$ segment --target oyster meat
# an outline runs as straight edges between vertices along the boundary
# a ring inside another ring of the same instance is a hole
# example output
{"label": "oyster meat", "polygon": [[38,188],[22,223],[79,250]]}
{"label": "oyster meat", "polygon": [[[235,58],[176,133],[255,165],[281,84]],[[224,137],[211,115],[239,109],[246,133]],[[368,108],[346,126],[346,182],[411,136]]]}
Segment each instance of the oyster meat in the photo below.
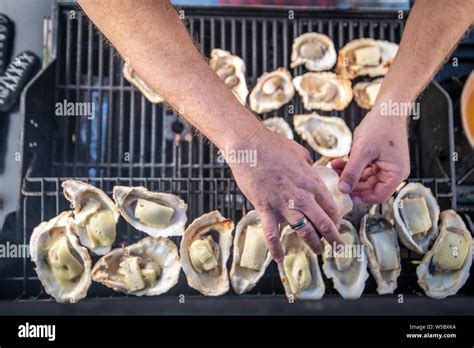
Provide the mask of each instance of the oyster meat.
{"label": "oyster meat", "polygon": [[245,105],[248,94],[249,93],[246,82],[245,75],[246,68],[245,63],[240,57],[233,55],[228,51],[220,49],[212,49],[211,54],[210,67],[214,70],[221,80],[229,87],[240,102]]}
{"label": "oyster meat", "polygon": [[401,267],[400,250],[396,232],[391,223],[385,219],[380,214],[370,213],[364,216],[361,222],[360,231],[360,238],[365,247],[371,272],[377,284],[377,292],[380,294],[392,294],[397,287],[397,280],[401,272]]}
{"label": "oyster meat", "polygon": [[393,212],[395,224],[400,239],[407,248],[419,254],[425,254],[431,243],[437,236],[439,231],[438,224],[440,209],[438,204],[430,189],[419,183],[409,183],[401,189],[394,200],[393,207]]}
{"label": "oyster meat", "polygon": [[360,82],[354,85],[353,90],[354,98],[359,107],[366,109],[371,109],[374,104],[382,84],[384,78],[379,78],[369,82]]}
{"label": "oyster meat", "polygon": [[134,69],[131,66],[127,60],[125,60],[122,72],[126,80],[140,91],[146,98],[146,99],[152,103],[156,103],[157,104],[163,102],[164,98],[153,90],[140,76],[138,76]]}
{"label": "oyster meat", "polygon": [[341,220],[339,230],[341,237],[345,244],[343,248],[339,249],[332,246],[324,239],[325,250],[323,256],[323,270],[327,278],[332,279],[335,288],[344,299],[355,299],[360,298],[364,290],[366,281],[369,275],[367,271],[367,258],[364,250],[364,246],[361,241],[353,225],[348,220]]}
{"label": "oyster meat", "polygon": [[187,279],[189,285],[203,294],[207,296],[218,296],[226,293],[229,289],[229,278],[226,264],[230,254],[230,250],[232,243],[232,232],[234,228],[234,223],[229,219],[224,218],[219,211],[212,211],[194,220],[187,228],[181,241],[180,252],[182,260],[182,267]]}
{"label": "oyster meat", "polygon": [[311,32],[310,33],[306,33],[299,36],[294,40],[292,48],[291,61],[291,69],[304,64],[307,70],[318,71],[330,70],[334,65],[337,59],[333,41],[327,35]]}
{"label": "oyster meat", "polygon": [[351,41],[342,48],[339,51],[336,69],[337,73],[347,78],[352,79],[358,76],[367,75],[372,77],[381,76],[386,74],[398,50],[398,45],[388,41],[362,38]]}
{"label": "oyster meat", "polygon": [[176,195],[165,193],[148,191],[145,187],[137,187],[115,186],[113,190],[113,197],[119,209],[120,213],[127,222],[138,230],[144,232],[153,237],[160,237],[179,236],[183,234],[185,225],[187,221],[187,204]]}
{"label": "oyster meat", "polygon": [[239,222],[236,227],[233,250],[233,257],[230,275],[231,284],[234,290],[237,294],[242,294],[253,289],[265,272],[272,259],[267,247],[260,219],[256,211],[252,210],[245,215]]}
{"label": "oyster meat", "polygon": [[293,97],[295,92],[293,87],[291,75],[285,68],[281,67],[272,72],[263,74],[257,81],[257,83],[250,94],[249,99],[251,109],[258,113],[263,113],[278,109],[282,106],[290,101]]}
{"label": "oyster meat", "polygon": [[312,114],[304,115],[295,115],[293,119],[295,131],[314,150],[323,156],[334,158],[343,157],[350,153],[352,141],[352,134],[350,130],[343,119],[338,117],[322,116],[314,112]]}
{"label": "oyster meat", "polygon": [[342,110],[348,106],[352,99],[353,95],[351,81],[343,77],[337,75],[331,72],[323,72],[319,73],[311,72],[294,78],[293,83],[295,87],[302,99],[305,109],[310,110],[317,109],[325,111]]}
{"label": "oyster meat", "polygon": [[278,134],[280,134],[288,138],[288,139],[293,140],[294,136],[291,128],[287,122],[281,117],[271,117],[264,120],[263,119],[263,124],[268,128],[274,132]]}
{"label": "oyster meat", "polygon": [[103,255],[111,250],[112,245],[116,238],[116,227],[120,214],[113,201],[101,190],[89,184],[75,180],[67,180],[62,183],[65,198],[70,201],[74,209],[74,221],[81,244],[93,252],[98,255]]}
{"label": "oyster meat", "polygon": [[289,226],[285,226],[282,231],[281,238],[281,242],[284,254],[284,258],[283,262],[278,264],[278,268],[281,280],[287,296],[290,301],[297,299],[306,300],[306,299],[313,300],[321,299],[325,291],[325,286],[319,266],[317,255],[309,249],[309,248],[297,233]]}
{"label": "oyster meat", "polygon": [[36,266],[36,270],[39,279],[43,285],[46,292],[53,297],[60,303],[74,303],[80,300],[86,296],[91,283],[91,260],[89,255],[87,249],[80,245],[78,238],[74,232],[75,227],[72,219],[73,213],[69,211],[62,213],[50,220],[40,224],[33,230],[30,241],[30,248],[31,258]]}
{"label": "oyster meat", "polygon": [[92,279],[106,286],[118,291],[138,296],[156,296],[166,292],[178,282],[179,275],[181,267],[177,246],[169,239],[162,237],[147,237],[136,243],[123,248],[118,248],[113,250],[102,257],[97,261],[92,270]]}
{"label": "oyster meat", "polygon": [[472,263],[472,256],[473,250],[471,233],[467,230],[466,226],[459,215],[454,210],[446,210],[441,213],[440,218],[440,232],[432,248],[426,253],[417,269],[418,283],[428,296],[437,299],[442,299],[455,294],[467,281]]}

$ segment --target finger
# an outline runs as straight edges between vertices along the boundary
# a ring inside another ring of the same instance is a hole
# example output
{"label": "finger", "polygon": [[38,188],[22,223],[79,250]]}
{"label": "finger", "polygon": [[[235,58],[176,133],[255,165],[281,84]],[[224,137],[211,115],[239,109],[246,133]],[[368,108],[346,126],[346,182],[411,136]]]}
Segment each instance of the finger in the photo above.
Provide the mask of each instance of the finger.
{"label": "finger", "polygon": [[[332,168],[337,172],[340,177],[347,163],[347,161],[342,159],[336,159],[331,162]],[[362,181],[366,180],[370,177],[376,174],[376,169],[373,165],[369,164],[364,170],[360,179]]]}
{"label": "finger", "polygon": [[355,186],[359,181],[364,171],[367,166],[374,158],[373,151],[369,151],[365,150],[363,151],[356,147],[353,152],[350,156],[348,161],[341,175],[339,186],[340,190],[345,193],[350,193]]}
{"label": "finger", "polygon": [[378,179],[376,176],[372,176],[367,179],[368,180],[362,181],[361,181],[357,184],[356,185],[351,193],[351,194],[355,192],[361,192],[365,191],[372,190],[374,189],[378,181]]}
{"label": "finger", "polygon": [[[319,254],[323,252],[324,249],[319,237],[311,222],[309,220],[306,225],[300,229],[296,231],[303,240],[309,247],[312,251]],[[301,219],[305,217],[302,213],[297,210],[293,209],[293,210],[282,211],[282,215],[288,223],[293,225],[300,221]]]}
{"label": "finger", "polygon": [[361,192],[356,195],[366,204],[379,204],[387,200],[395,191],[398,185],[397,183],[398,181],[394,179],[391,179],[386,182],[379,181],[374,188],[374,189]]}
{"label": "finger", "polygon": [[270,213],[259,213],[262,225],[262,227],[268,248],[274,260],[279,263],[283,261],[284,253],[280,241],[280,235],[279,226],[280,218],[274,214]]}
{"label": "finger", "polygon": [[340,236],[340,234],[334,222],[315,201],[314,205],[308,207],[303,210],[303,212],[308,218],[321,236],[323,236],[330,244],[335,243],[339,245],[344,245],[344,243]]}
{"label": "finger", "polygon": [[309,151],[305,148],[303,148],[303,154],[304,158],[308,164],[312,165],[313,164],[313,160],[311,155]]}
{"label": "finger", "polygon": [[313,206],[315,200],[319,205],[334,222],[338,222],[339,216],[338,208],[334,199],[331,193],[322,180],[314,173],[314,181],[308,182],[305,187],[312,195],[315,198],[308,203]]}

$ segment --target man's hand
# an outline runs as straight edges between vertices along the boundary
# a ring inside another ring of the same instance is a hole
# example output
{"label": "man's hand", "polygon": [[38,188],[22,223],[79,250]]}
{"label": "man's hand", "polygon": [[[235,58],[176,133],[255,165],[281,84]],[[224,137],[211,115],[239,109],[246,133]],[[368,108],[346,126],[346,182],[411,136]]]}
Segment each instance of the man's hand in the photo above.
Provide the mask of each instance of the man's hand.
{"label": "man's hand", "polygon": [[355,203],[376,204],[384,201],[393,194],[399,184],[408,177],[410,170],[409,152],[407,136],[406,117],[400,116],[379,116],[374,108],[364,119],[355,131],[351,153],[348,161],[337,159],[331,162],[332,166],[341,176],[339,188],[342,192],[350,193]]}
{"label": "man's hand", "polygon": [[[309,223],[297,232],[314,252],[321,253],[323,248],[320,238],[325,237],[328,242],[342,244],[335,222],[337,215],[337,207],[330,193],[320,178],[316,175],[311,166],[312,162],[309,152],[299,144],[269,130],[263,127],[253,138],[250,143],[242,144],[245,148],[256,152],[257,161],[255,166],[251,166],[247,163],[229,163],[238,185],[241,190],[254,206],[261,217],[262,225],[269,249],[273,257],[277,262],[281,262],[284,256],[280,243],[279,222],[286,221],[293,225],[306,215]],[[241,149],[237,143],[236,149],[227,149],[232,150]]]}

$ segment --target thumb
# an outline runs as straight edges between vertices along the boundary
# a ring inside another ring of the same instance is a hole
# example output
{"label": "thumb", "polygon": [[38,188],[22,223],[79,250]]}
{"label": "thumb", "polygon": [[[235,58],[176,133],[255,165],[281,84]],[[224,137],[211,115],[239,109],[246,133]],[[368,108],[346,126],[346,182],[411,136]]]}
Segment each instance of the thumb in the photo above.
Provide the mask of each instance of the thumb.
{"label": "thumb", "polygon": [[350,193],[360,180],[365,168],[371,163],[374,158],[374,151],[369,148],[360,149],[362,148],[356,146],[352,148],[350,156],[342,172],[340,180],[339,187],[340,191],[344,193]]}

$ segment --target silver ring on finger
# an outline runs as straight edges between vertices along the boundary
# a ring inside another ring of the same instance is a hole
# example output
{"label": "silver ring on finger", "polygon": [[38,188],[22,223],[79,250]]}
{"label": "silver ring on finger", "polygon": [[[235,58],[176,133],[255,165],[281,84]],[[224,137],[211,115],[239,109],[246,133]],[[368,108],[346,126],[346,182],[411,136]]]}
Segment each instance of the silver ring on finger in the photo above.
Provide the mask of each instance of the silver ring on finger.
{"label": "silver ring on finger", "polygon": [[295,231],[302,229],[302,228],[308,224],[308,221],[306,217],[304,215],[304,217],[299,220],[299,221],[294,224],[289,224],[290,227]]}

